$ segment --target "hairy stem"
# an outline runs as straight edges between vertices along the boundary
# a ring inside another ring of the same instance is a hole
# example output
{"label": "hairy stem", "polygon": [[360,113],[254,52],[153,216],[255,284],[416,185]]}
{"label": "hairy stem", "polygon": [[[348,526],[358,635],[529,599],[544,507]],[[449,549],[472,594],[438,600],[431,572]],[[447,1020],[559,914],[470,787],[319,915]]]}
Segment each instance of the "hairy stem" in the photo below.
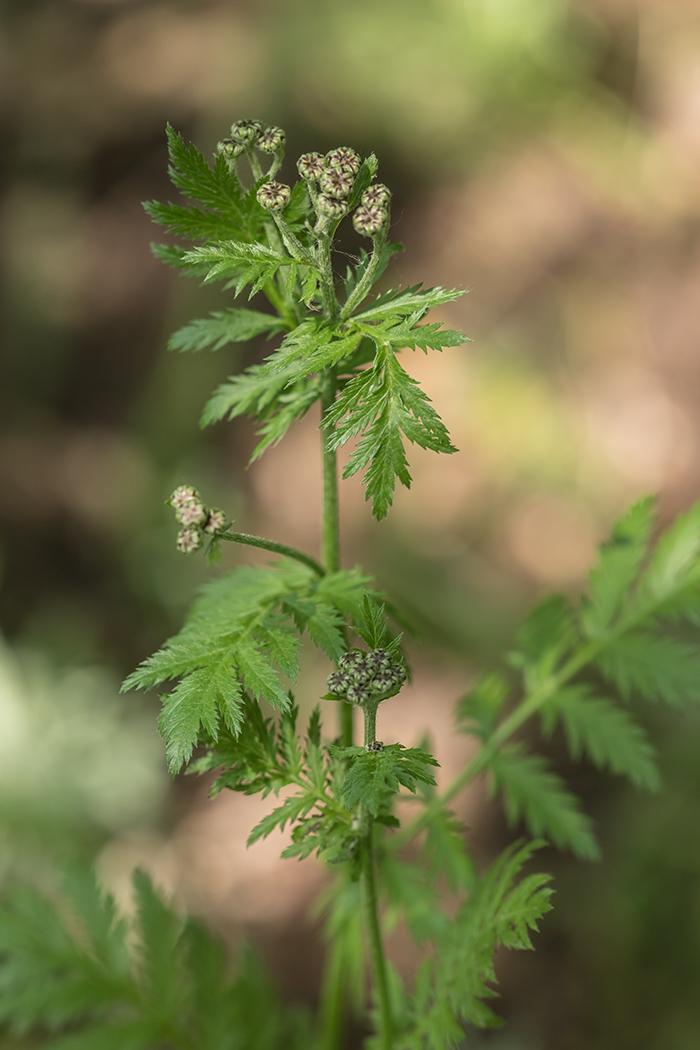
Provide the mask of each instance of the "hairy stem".
{"label": "hairy stem", "polygon": [[227,530],[218,534],[217,538],[224,540],[252,546],[284,555],[300,562],[313,570],[318,575],[323,577],[326,573],[326,569],[310,556],[287,545],[249,534]]}
{"label": "hairy stem", "polygon": [[[322,441],[323,509],[322,514],[322,560],[327,572],[337,572],[340,567],[340,541],[337,463],[336,452],[329,447],[333,429],[321,429]],[[352,746],[353,738],[353,706],[342,702],[339,706],[339,733],[341,746]],[[322,379],[321,392],[321,406],[322,418],[335,401],[336,387],[336,377],[333,369],[326,369]]]}
{"label": "hairy stem", "polygon": [[387,229],[385,228],[374,238],[373,251],[367,269],[343,307],[340,316],[340,320],[347,320],[352,312],[364,299],[370,290],[374,282],[376,273],[381,263],[383,250],[387,240]]}

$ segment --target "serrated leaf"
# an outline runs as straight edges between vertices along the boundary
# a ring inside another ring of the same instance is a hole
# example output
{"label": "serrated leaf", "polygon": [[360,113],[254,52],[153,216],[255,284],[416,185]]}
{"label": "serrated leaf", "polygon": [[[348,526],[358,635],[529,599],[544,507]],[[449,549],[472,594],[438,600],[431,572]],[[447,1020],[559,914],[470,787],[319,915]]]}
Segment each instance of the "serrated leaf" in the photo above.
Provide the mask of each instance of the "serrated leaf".
{"label": "serrated leaf", "polygon": [[601,546],[598,566],[589,573],[590,598],[585,600],[582,607],[581,621],[588,637],[596,637],[604,633],[622,607],[635,581],[647,553],[654,521],[654,497],[647,497],[633,505],[613,528],[610,541]]}
{"label": "serrated leaf", "polygon": [[396,479],[409,488],[411,481],[402,436],[423,448],[445,453],[454,452],[447,430],[416,381],[406,373],[390,350],[379,351],[373,367],[361,373],[348,383],[334,405],[325,415],[322,425],[327,428],[337,427],[328,440],[330,447],[338,449],[352,437],[362,434],[343,472],[343,477],[347,478],[365,468],[366,499],[372,499],[374,516],[378,519],[385,517],[392,502]]}
{"label": "serrated leaf", "polygon": [[545,836],[560,848],[570,848],[578,857],[593,860],[600,858],[600,851],[592,831],[592,821],[581,812],[579,800],[567,790],[562,780],[551,771],[546,760],[542,756],[525,753],[521,745],[513,745],[497,753],[489,763],[493,777],[493,792],[503,792],[506,815],[510,824],[515,824],[523,817],[534,836]]}
{"label": "serrated leaf", "polygon": [[698,582],[698,559],[700,555],[700,502],[685,514],[680,515],[660,539],[641,582],[642,593],[657,602],[662,602],[670,597],[685,584],[689,573],[693,573],[694,582]]}
{"label": "serrated leaf", "polygon": [[606,678],[615,684],[625,699],[636,692],[648,700],[661,700],[673,706],[682,707],[690,700],[695,701],[700,700],[700,651],[695,647],[670,638],[656,637],[649,633],[638,632],[623,635],[607,645],[596,658],[596,662]]}
{"label": "serrated leaf", "polygon": [[263,286],[275,276],[281,267],[290,266],[295,273],[299,261],[283,255],[265,245],[257,243],[246,243],[229,240],[197,247],[185,252],[182,258],[186,265],[207,266],[205,278],[207,282],[232,278],[232,283],[235,287],[235,293],[237,297],[246,285],[252,285],[248,297],[252,298]]}
{"label": "serrated leaf", "polygon": [[271,333],[284,329],[285,323],[278,317],[246,309],[232,308],[225,311],[212,312],[208,318],[194,320],[180,329],[171,336],[168,342],[168,349],[180,352],[197,352],[208,347],[214,351],[231,342],[244,342],[264,333]]}
{"label": "serrated leaf", "polygon": [[343,631],[344,627],[344,621],[337,608],[329,604],[321,602],[315,605],[313,614],[309,618],[306,624],[309,634],[313,642],[326,653],[332,661],[337,662],[347,649]]}
{"label": "serrated leaf", "polygon": [[399,744],[386,746],[382,751],[367,751],[362,748],[345,748],[343,754],[351,755],[351,765],[340,788],[338,795],[350,810],[360,803],[375,817],[390,805],[392,797],[403,786],[415,793],[417,783],[436,784],[429,767],[439,765],[432,756],[417,748],[405,748]]}
{"label": "serrated leaf", "polygon": [[625,711],[609,700],[590,696],[586,687],[573,687],[553,695],[542,710],[544,734],[549,735],[558,721],[562,722],[572,758],[578,759],[585,753],[599,767],[627,776],[635,785],[654,791],[660,789],[660,779],[655,759],[655,752],[644,729]]}
{"label": "serrated leaf", "polygon": [[465,293],[454,289],[448,290],[439,286],[423,290],[421,283],[402,291],[400,288],[388,290],[363,309],[356,311],[352,317],[364,322],[392,318],[401,318],[416,315],[423,316],[428,310],[460,298]]}

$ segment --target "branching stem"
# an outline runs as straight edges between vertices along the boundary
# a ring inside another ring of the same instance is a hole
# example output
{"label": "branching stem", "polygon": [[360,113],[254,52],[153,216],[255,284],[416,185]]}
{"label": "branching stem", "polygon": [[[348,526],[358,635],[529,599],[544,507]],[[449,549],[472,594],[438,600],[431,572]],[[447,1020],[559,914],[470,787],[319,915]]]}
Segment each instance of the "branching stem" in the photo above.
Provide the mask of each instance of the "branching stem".
{"label": "branching stem", "polygon": [[256,547],[286,556],[300,562],[313,570],[318,575],[323,577],[326,573],[326,569],[310,556],[290,546],[250,534],[227,531],[218,534],[216,538]]}

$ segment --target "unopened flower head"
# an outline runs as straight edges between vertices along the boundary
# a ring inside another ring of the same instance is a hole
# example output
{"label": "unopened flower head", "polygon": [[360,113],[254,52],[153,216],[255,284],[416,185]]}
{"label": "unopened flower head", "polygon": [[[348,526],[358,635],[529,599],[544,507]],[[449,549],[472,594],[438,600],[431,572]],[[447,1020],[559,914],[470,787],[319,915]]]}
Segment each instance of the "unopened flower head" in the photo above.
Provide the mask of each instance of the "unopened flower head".
{"label": "unopened flower head", "polygon": [[185,503],[198,498],[198,493],[192,486],[179,486],[172,494],[170,498],[167,502],[178,511]]}
{"label": "unopened flower head", "polygon": [[282,148],[285,142],[285,134],[284,130],[278,127],[269,127],[262,132],[257,140],[256,145],[257,149],[263,152],[270,153],[276,152]]}
{"label": "unopened flower head", "polygon": [[347,147],[340,147],[326,154],[326,159],[328,166],[335,168],[345,174],[354,176],[358,171],[361,165],[361,159],[354,149]]}
{"label": "unopened flower head", "polygon": [[361,204],[366,206],[373,205],[383,207],[387,205],[391,198],[391,192],[388,187],[381,183],[377,183],[364,191],[361,197]]}
{"label": "unopened flower head", "polygon": [[202,537],[198,529],[194,528],[184,528],[178,533],[177,540],[177,549],[184,553],[192,553],[198,550],[202,545]]}
{"label": "unopened flower head", "polygon": [[360,705],[364,704],[370,698],[370,691],[365,685],[357,683],[351,683],[347,689],[346,694],[346,698],[348,702]]}
{"label": "unopened flower head", "polygon": [[289,202],[291,195],[290,187],[284,184],[271,180],[260,187],[256,195],[258,202],[266,209],[270,211],[279,211],[285,208]]}
{"label": "unopened flower head", "polygon": [[373,205],[363,205],[355,211],[353,218],[353,225],[356,231],[362,235],[374,237],[380,232],[386,223],[388,214],[384,208]]}
{"label": "unopened flower head", "polygon": [[329,676],[327,680],[327,686],[330,693],[339,696],[344,696],[351,682],[350,676],[342,671],[336,671]]}
{"label": "unopened flower head", "polygon": [[344,201],[321,192],[316,199],[316,208],[317,214],[325,218],[338,219],[343,217],[347,211],[347,207]]}
{"label": "unopened flower head", "polygon": [[237,142],[246,145],[254,144],[261,134],[263,127],[262,123],[258,120],[250,119],[244,119],[236,122],[231,126],[231,137]]}
{"label": "unopened flower head", "polygon": [[176,510],[176,518],[183,526],[198,526],[203,524],[207,517],[207,511],[202,502],[197,499],[193,499],[186,502]]}
{"label": "unopened flower head", "polygon": [[297,162],[297,167],[301,177],[308,181],[315,181],[319,179],[327,167],[325,158],[317,152],[311,152],[301,156]]}
{"label": "unopened flower head", "polygon": [[223,530],[226,524],[226,518],[223,512],[219,509],[210,509],[206,522],[204,526],[204,531],[210,534],[214,534]]}
{"label": "unopened flower head", "polygon": [[333,168],[329,168],[320,176],[319,183],[321,189],[323,193],[335,198],[344,198],[348,196],[353,188],[353,177],[337,169]]}
{"label": "unopened flower head", "polygon": [[340,657],[338,664],[341,671],[346,673],[350,673],[365,665],[366,661],[366,654],[362,651],[358,649],[351,649]]}
{"label": "unopened flower head", "polygon": [[223,155],[228,159],[235,160],[245,152],[245,147],[231,139],[227,138],[217,143],[216,152]]}

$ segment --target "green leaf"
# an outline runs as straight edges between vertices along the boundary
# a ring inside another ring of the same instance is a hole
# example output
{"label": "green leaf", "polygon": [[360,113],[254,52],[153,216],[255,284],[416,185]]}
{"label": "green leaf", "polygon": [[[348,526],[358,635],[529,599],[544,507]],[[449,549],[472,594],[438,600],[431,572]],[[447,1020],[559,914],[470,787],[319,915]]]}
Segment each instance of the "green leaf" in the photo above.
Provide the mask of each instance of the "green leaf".
{"label": "green leaf", "polygon": [[343,472],[345,479],[365,468],[366,498],[373,500],[373,514],[378,519],[385,517],[392,502],[396,478],[406,487],[410,487],[411,481],[401,434],[421,447],[437,452],[450,453],[456,451],[450,442],[447,430],[416,381],[406,373],[391,351],[379,351],[374,366],[361,373],[347,384],[334,405],[325,415],[323,423],[325,428],[338,427],[330,437],[329,446],[338,449],[351,438],[362,434]]}
{"label": "green leaf", "polygon": [[190,759],[202,728],[215,739],[218,735],[220,710],[224,711],[227,725],[235,731],[240,725],[241,686],[234,676],[237,667],[229,650],[217,661],[213,659],[206,667],[197,669],[185,677],[171,694],[163,698],[163,706],[158,723],[159,729],[167,744],[167,754],[170,771],[174,774]]}
{"label": "green leaf", "polygon": [[171,231],[195,240],[199,239],[224,240],[240,237],[242,230],[241,224],[229,218],[223,218],[215,213],[192,207],[184,207],[170,203],[162,203],[154,201],[143,202],[144,209],[153,220]]}
{"label": "green leaf", "polygon": [[585,599],[582,605],[581,622],[588,637],[597,637],[603,634],[623,607],[648,551],[654,520],[654,497],[646,497],[633,505],[614,527],[610,541],[600,547],[599,565],[589,573],[590,599]]}
{"label": "green leaf", "polygon": [[572,608],[569,601],[562,595],[555,595],[545,599],[531,613],[518,632],[517,640],[527,663],[536,666],[539,673],[545,675],[551,673],[563,657],[577,640],[577,635]]}
{"label": "green leaf", "polygon": [[465,293],[454,289],[448,290],[441,287],[422,289],[422,284],[403,290],[398,288],[390,290],[377,297],[373,303],[354,313],[352,317],[364,322],[390,318],[402,318],[418,314],[418,320],[430,309],[458,299]]}
{"label": "green leaf", "polygon": [[235,295],[238,296],[244,287],[250,283],[249,299],[277,274],[281,267],[290,266],[295,273],[298,261],[281,254],[265,245],[257,243],[244,243],[231,240],[213,244],[209,244],[193,248],[183,255],[183,262],[188,265],[207,266],[205,282],[232,278],[231,284],[235,286]]}
{"label": "green leaf", "polygon": [[563,690],[550,698],[541,713],[545,735],[550,735],[557,722],[562,721],[572,757],[578,760],[585,752],[598,768],[608,768],[613,772],[627,776],[635,785],[653,791],[660,790],[660,780],[655,758],[655,752],[644,729],[634,721],[630,715],[610,700],[592,697],[585,686]]}
{"label": "green leaf", "polygon": [[244,213],[244,205],[242,201],[239,182],[230,174],[227,162],[222,155],[217,158],[212,170],[193,144],[186,146],[182,137],[168,123],[166,130],[171,165],[169,171],[172,182],[184,195],[220,213],[234,222],[240,223]]}
{"label": "green leaf", "polygon": [[301,817],[306,816],[317,803],[316,796],[304,793],[289,798],[262,819],[253,829],[248,836],[247,845],[250,846],[262,838],[266,837],[277,828],[283,831],[287,824],[293,823]]}
{"label": "green leaf", "polygon": [[686,584],[690,575],[694,583],[698,583],[700,579],[700,502],[687,513],[678,517],[674,523],[660,539],[641,582],[642,594],[657,602],[662,602],[671,597]]}
{"label": "green leaf", "polygon": [[350,758],[351,763],[338,794],[349,810],[360,803],[375,817],[391,806],[392,797],[398,792],[401,785],[415,793],[417,783],[436,784],[429,767],[438,765],[437,761],[422,749],[406,748],[399,744],[392,744],[379,751],[367,751],[363,748],[335,749]]}
{"label": "green leaf", "polygon": [[208,318],[194,320],[180,329],[169,338],[168,349],[183,352],[196,352],[208,347],[214,351],[231,342],[244,342],[266,332],[271,333],[282,329],[286,326],[280,318],[271,315],[245,309],[231,308],[225,311],[212,312]]}
{"label": "green leaf", "polygon": [[687,702],[700,700],[700,653],[696,647],[666,637],[656,637],[648,633],[636,632],[620,636],[604,648],[596,658],[596,662],[602,672],[620,691],[626,699],[635,692],[650,701],[661,700],[675,707],[683,707]]}
{"label": "green leaf", "polygon": [[315,645],[322,649],[332,661],[337,662],[347,649],[343,631],[344,625],[344,620],[334,605],[320,602],[314,606],[314,612],[309,618],[306,624],[309,634]]}
{"label": "green leaf", "polygon": [[499,672],[487,672],[477,677],[466,696],[458,703],[456,714],[462,731],[474,734],[485,740],[492,734],[497,725],[499,714],[511,691],[507,681]]}
{"label": "green leaf", "polygon": [[494,756],[489,765],[493,776],[493,792],[503,792],[506,815],[510,824],[515,824],[523,817],[534,836],[547,836],[558,848],[570,848],[578,857],[593,860],[600,858],[600,851],[592,831],[592,824],[589,818],[581,812],[579,800],[565,788],[563,781],[551,771],[544,757],[525,753],[520,744],[505,748]]}

